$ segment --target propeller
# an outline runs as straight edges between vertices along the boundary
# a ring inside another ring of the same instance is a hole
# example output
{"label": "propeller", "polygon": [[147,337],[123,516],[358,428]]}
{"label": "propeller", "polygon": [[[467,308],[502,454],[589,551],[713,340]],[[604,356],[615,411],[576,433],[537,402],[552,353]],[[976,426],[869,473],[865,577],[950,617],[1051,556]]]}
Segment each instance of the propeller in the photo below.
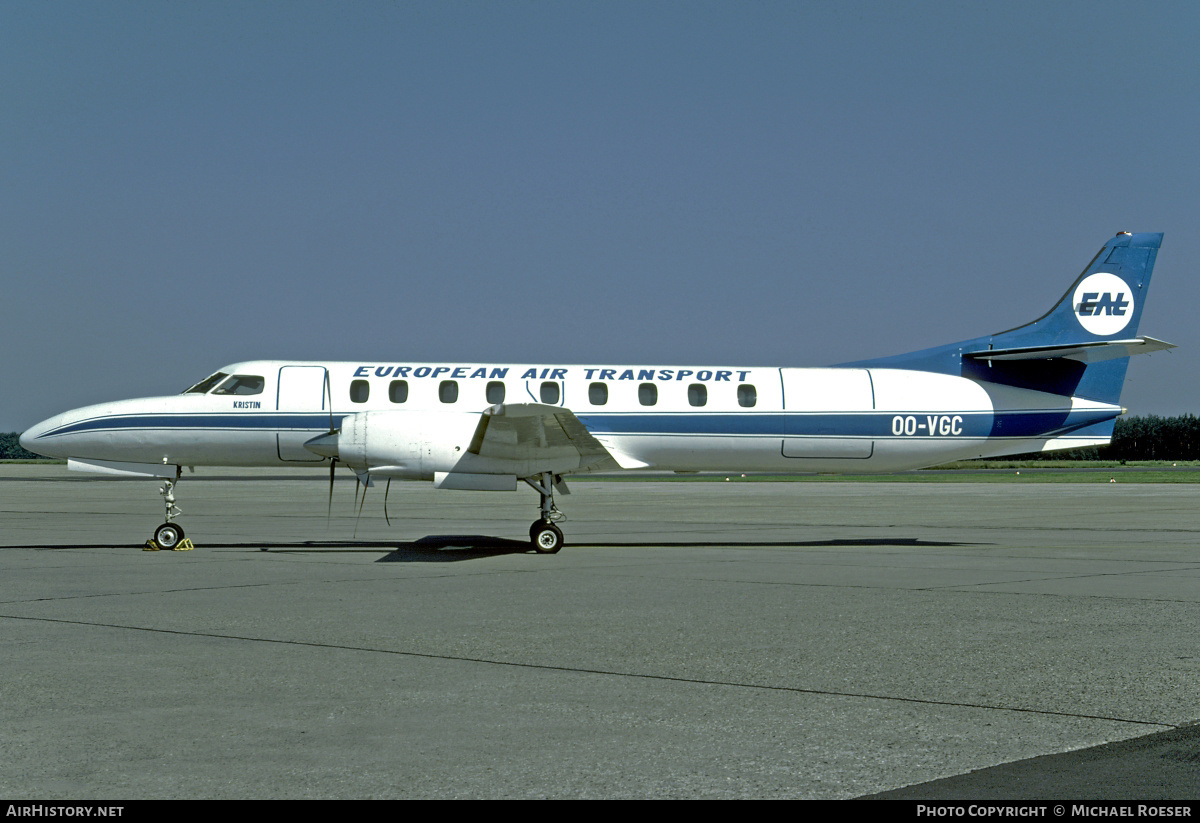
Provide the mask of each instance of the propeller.
{"label": "propeller", "polygon": [[327,511],[327,524],[331,516],[333,491],[336,465],[339,460],[338,431],[335,426],[332,405],[332,392],[329,374],[327,368],[325,372],[324,391],[328,401],[329,421],[328,431],[304,443],[305,448],[314,453],[330,459],[329,489]]}
{"label": "propeller", "polygon": [[[331,518],[333,494],[336,466],[340,459],[339,439],[340,433],[335,424],[332,406],[332,392],[329,371],[325,371],[325,393],[328,399],[329,419],[328,431],[303,443],[306,449],[330,460],[329,485],[327,507],[327,524]],[[365,502],[366,491],[370,481],[363,483],[363,477],[356,471],[355,503],[357,504],[357,513],[354,533],[356,537],[357,528]],[[390,527],[390,518],[388,510],[388,497],[391,479],[389,478],[385,492],[384,509],[385,519]],[[362,497],[359,499],[359,486],[362,486]]]}
{"label": "propeller", "polygon": [[330,455],[330,470],[327,509],[327,526],[331,517],[333,491],[336,465],[338,461],[338,453],[336,447],[337,434],[334,424],[332,405],[332,394],[331,381],[328,369],[326,368],[324,386],[328,401],[329,421],[329,430],[325,437],[334,439],[334,454]]}

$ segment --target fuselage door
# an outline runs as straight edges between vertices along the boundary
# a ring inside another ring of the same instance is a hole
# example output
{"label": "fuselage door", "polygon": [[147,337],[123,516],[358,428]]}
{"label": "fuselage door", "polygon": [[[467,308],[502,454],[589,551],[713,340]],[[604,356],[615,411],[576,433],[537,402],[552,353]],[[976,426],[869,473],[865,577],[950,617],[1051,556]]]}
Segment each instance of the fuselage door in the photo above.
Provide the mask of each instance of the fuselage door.
{"label": "fuselage door", "polygon": [[287,462],[321,462],[323,458],[304,448],[304,442],[319,434],[328,430],[330,409],[325,368],[321,366],[297,365],[280,367],[277,388],[277,409],[279,421],[277,435],[278,455],[281,460]]}
{"label": "fuselage door", "polygon": [[868,460],[874,453],[874,441],[871,432],[874,391],[869,371],[865,369],[781,369],[786,419],[782,453],[784,457],[797,458],[847,460]]}

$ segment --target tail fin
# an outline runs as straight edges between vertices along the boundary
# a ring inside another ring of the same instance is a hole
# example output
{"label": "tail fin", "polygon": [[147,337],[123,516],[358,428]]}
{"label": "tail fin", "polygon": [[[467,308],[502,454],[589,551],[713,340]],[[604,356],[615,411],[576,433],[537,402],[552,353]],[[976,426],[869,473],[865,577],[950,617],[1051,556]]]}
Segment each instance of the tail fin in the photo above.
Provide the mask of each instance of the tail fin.
{"label": "tail fin", "polygon": [[959,374],[973,379],[1118,404],[1129,355],[1172,347],[1151,338],[1136,336],[1162,234],[1121,232],[1106,243],[1050,311],[1028,324],[996,334],[900,356],[847,365],[913,369]]}
{"label": "tail fin", "polygon": [[1135,338],[1156,257],[1163,237],[1162,233],[1132,234],[1122,231],[1106,244],[1053,308],[1037,320],[1014,329],[993,335],[988,340],[997,348],[1056,346]]}

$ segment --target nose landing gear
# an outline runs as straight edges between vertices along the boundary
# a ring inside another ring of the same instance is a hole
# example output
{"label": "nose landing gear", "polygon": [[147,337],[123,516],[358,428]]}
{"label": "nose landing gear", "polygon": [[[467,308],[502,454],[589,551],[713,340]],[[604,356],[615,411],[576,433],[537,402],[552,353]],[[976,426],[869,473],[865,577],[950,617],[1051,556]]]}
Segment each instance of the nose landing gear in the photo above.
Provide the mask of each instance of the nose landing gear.
{"label": "nose landing gear", "polygon": [[173,490],[176,481],[165,479],[159,493],[164,498],[165,514],[165,523],[156,528],[152,538],[145,543],[144,550],[149,551],[165,550],[178,551],[192,550],[194,547],[190,540],[185,537],[184,530],[177,524],[170,522],[183,512],[175,505],[176,501]]}
{"label": "nose landing gear", "polygon": [[175,550],[181,542],[185,540],[183,528],[176,524],[168,523],[164,523],[155,530],[152,540],[159,549]]}

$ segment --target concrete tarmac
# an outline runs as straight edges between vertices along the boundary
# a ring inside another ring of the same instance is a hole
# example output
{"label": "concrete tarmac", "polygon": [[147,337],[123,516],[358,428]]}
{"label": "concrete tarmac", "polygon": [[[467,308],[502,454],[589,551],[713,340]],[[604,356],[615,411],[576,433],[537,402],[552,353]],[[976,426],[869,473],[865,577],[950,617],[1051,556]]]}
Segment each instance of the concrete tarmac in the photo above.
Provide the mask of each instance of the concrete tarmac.
{"label": "concrete tarmac", "polygon": [[191,552],[143,552],[140,547],[163,516],[155,482],[69,474],[63,466],[5,465],[0,469],[0,796],[43,799],[228,798],[848,798],[872,795],[915,798],[1192,799],[1200,796],[1194,723],[1200,715],[1200,522],[1200,485],[824,483],[570,481],[574,494],[559,499],[568,545],[554,557],[526,551],[537,495],[438,491],[420,483],[392,483],[385,524],[382,486],[371,489],[356,523],[351,474],[338,479],[331,520],[326,522],[327,474],[320,471],[201,470],[176,486]]}

